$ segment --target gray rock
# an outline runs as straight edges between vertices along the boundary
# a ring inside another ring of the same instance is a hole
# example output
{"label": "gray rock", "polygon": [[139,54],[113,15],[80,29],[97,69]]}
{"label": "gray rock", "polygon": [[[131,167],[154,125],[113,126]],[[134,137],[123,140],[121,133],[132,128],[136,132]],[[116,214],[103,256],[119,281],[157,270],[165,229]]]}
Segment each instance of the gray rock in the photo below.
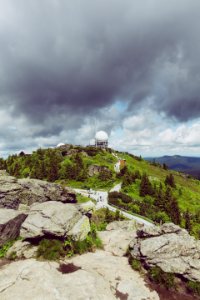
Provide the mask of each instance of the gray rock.
{"label": "gray rock", "polygon": [[200,241],[195,240],[195,238],[189,235],[187,231],[172,223],[163,224],[163,225],[159,227],[145,227],[137,231],[137,237],[132,241],[130,245],[131,251],[132,256],[140,259],[144,260],[147,265],[152,266],[157,266],[161,268],[164,272],[173,273],[181,275],[187,279],[195,281],[200,282]]}
{"label": "gray rock", "polygon": [[10,209],[6,209],[0,208],[0,246],[1,246],[5,243],[10,240],[16,239],[19,235],[21,225],[26,218],[27,216],[26,214]]}
{"label": "gray rock", "polygon": [[[51,235],[59,237],[65,237],[73,228],[76,239],[78,235],[82,237],[86,231],[80,220],[82,219],[82,214],[78,210],[77,206],[72,204],[64,204],[60,202],[51,201],[32,205],[28,216],[24,223],[22,224],[20,232],[21,237],[26,238],[35,238],[42,237],[46,235]],[[79,233],[77,227],[74,227],[77,222],[79,222]],[[85,218],[83,223],[86,224]],[[72,237],[73,237],[72,231],[71,233]],[[82,232],[80,232],[82,228]]]}
{"label": "gray rock", "polygon": [[14,257],[20,259],[25,258],[27,259],[36,257],[36,255],[38,247],[36,246],[31,245],[29,242],[25,241],[24,241],[18,240],[20,241],[16,241],[12,247],[7,251],[6,256],[9,260],[9,258],[13,258],[13,256],[14,254]]}
{"label": "gray rock", "polygon": [[96,205],[91,201],[90,201],[83,203],[79,204],[79,210],[83,213],[85,214],[91,212],[91,213],[96,210]]}
{"label": "gray rock", "polygon": [[102,171],[106,170],[108,171],[109,169],[107,167],[103,166],[94,165],[90,165],[88,169],[88,175],[91,177],[95,175],[97,175]]}
{"label": "gray rock", "polygon": [[[102,241],[103,245],[105,250],[111,253],[116,256],[120,256],[121,257],[126,255],[129,248],[129,245],[131,241],[134,237],[134,232],[132,231],[127,231],[120,229],[116,230],[106,231],[102,231],[98,232],[98,235]],[[136,236],[136,232],[135,230],[135,234]]]}
{"label": "gray rock", "polygon": [[78,267],[76,271],[62,274],[59,270],[59,263],[53,262],[36,261],[35,259],[30,259],[13,262],[8,265],[4,265],[0,270],[0,299],[5,300],[15,299],[16,300],[63,300],[67,299],[74,300],[112,300],[116,299],[139,300],[158,300],[159,298],[155,291],[150,291],[145,282],[138,272],[133,271],[130,266],[126,257],[116,257],[105,251],[98,251],[94,253],[89,253],[79,256],[74,257],[63,262],[65,264],[73,264]]}
{"label": "gray rock", "polygon": [[88,217],[84,216],[74,225],[74,226],[67,234],[67,235],[72,237],[73,240],[78,241],[83,241],[87,236],[90,231],[90,225]]}
{"label": "gray rock", "polygon": [[106,230],[107,231],[104,231],[98,232],[98,236],[99,236],[103,243],[104,249],[112,254],[120,257],[126,255],[129,248],[130,243],[136,235],[136,228],[138,228],[138,224],[133,220],[129,221],[115,221],[107,225]]}
{"label": "gray rock", "polygon": [[0,172],[0,207],[12,208],[13,209],[18,209],[19,205],[22,204],[30,206],[32,204],[36,202],[42,203],[48,201],[60,201],[64,203],[76,203],[76,196],[73,190],[68,188],[64,188],[59,185],[53,183],[49,183],[41,180],[33,179],[25,178],[27,179],[17,179],[13,177],[8,175],[4,172]]}
{"label": "gray rock", "polygon": [[119,229],[127,231],[134,231],[143,225],[137,224],[139,223],[134,220],[129,220],[131,221],[115,221],[108,224],[106,228],[107,231],[115,230],[119,230]]}

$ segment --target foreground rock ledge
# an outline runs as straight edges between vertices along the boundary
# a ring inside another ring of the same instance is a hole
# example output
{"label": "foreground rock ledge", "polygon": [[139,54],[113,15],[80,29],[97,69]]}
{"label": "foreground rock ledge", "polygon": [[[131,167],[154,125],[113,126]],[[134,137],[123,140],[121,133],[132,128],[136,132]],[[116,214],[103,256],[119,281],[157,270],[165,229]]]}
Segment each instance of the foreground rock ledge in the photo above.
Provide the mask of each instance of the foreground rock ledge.
{"label": "foreground rock ledge", "polygon": [[131,251],[131,255],[135,258],[142,260],[150,267],[157,266],[161,268],[165,272],[178,274],[183,276],[185,279],[200,282],[200,242],[193,237],[189,235],[187,231],[177,226],[172,223],[166,223],[159,227],[144,227],[137,231],[137,235],[130,245]]}
{"label": "foreground rock ledge", "polygon": [[10,209],[4,209],[0,208],[0,246],[1,246],[7,242],[7,241],[16,239],[19,235],[21,225],[24,221],[26,219],[27,215],[17,211]]}
{"label": "foreground rock ledge", "polygon": [[96,253],[88,253],[63,262],[65,264],[73,264],[79,268],[74,272],[62,274],[59,270],[59,264],[55,262],[41,262],[31,259],[11,263],[10,265],[6,265],[0,269],[0,299],[7,300],[13,299],[20,300],[25,300],[29,299],[34,300],[64,300],[68,299],[73,300],[84,300],[88,299],[93,300],[111,300],[115,299],[140,300],[155,300],[160,299],[155,291],[150,291],[146,286],[144,281],[137,272],[133,271],[129,265],[126,257],[115,257],[107,252],[98,250]]}
{"label": "foreground rock ledge", "polygon": [[36,202],[42,203],[48,201],[60,201],[64,203],[72,203],[76,202],[76,196],[73,190],[68,188],[64,188],[57,184],[51,183],[45,181],[34,179],[28,179],[30,178],[22,179],[18,179],[14,177],[10,176],[4,171],[0,171],[0,207],[5,208],[18,209],[20,204],[28,205],[29,206]]}

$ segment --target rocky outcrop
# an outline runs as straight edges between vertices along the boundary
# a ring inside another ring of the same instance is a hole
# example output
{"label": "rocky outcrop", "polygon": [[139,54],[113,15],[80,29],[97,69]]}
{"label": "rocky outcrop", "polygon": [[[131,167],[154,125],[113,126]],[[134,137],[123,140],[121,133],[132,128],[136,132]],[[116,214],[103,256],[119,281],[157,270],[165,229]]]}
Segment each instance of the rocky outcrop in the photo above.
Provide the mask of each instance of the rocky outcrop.
{"label": "rocky outcrop", "polygon": [[103,243],[104,249],[109,252],[113,254],[113,255],[122,256],[126,255],[129,248],[130,243],[136,235],[136,229],[139,225],[133,220],[129,221],[116,221],[109,224],[107,226],[105,231],[98,232],[98,234]]}
{"label": "rocky outcrop", "polygon": [[15,299],[25,300],[29,299],[36,300],[40,299],[57,300],[69,299],[72,300],[83,300],[87,299],[96,300],[132,299],[137,300],[155,300],[159,299],[157,293],[148,289],[142,277],[129,266],[127,258],[116,257],[104,251],[98,251],[95,253],[88,253],[63,262],[62,269],[57,262],[43,262],[30,259],[16,262],[3,266],[0,270],[0,299],[6,300]]}
{"label": "rocky outcrop", "polygon": [[16,239],[19,235],[21,225],[27,216],[26,214],[10,209],[4,209],[0,208],[0,246],[1,246],[7,242],[7,241]]}
{"label": "rocky outcrop", "polygon": [[32,204],[36,202],[42,203],[48,201],[60,201],[64,203],[72,203],[76,202],[76,196],[73,190],[68,188],[64,188],[59,185],[53,183],[49,183],[41,180],[33,179],[25,178],[27,179],[18,179],[14,177],[10,176],[6,172],[0,171],[0,207],[3,208],[3,207],[7,208],[18,209],[19,205],[22,204],[30,206]]}
{"label": "rocky outcrop", "polygon": [[160,267],[164,272],[173,273],[183,276],[185,279],[200,282],[200,241],[195,240],[195,238],[189,235],[187,231],[171,223],[166,223],[159,227],[145,227],[137,231],[137,236],[132,242],[130,247],[131,249],[131,255],[135,258],[142,260],[146,265],[151,267],[156,266]]}
{"label": "rocky outcrop", "polygon": [[38,203],[31,206],[29,214],[27,218],[21,227],[20,236],[26,239],[43,237],[47,235],[58,237],[65,237],[70,235],[76,240],[79,238],[84,239],[87,235],[90,230],[90,226],[88,218],[85,215],[84,218],[78,209],[78,206],[71,204],[64,204],[60,202],[50,201],[51,202]]}
{"label": "rocky outcrop", "polygon": [[105,171],[109,171],[109,169],[107,167],[103,166],[94,165],[90,165],[88,169],[88,175],[91,177],[95,175],[97,175],[102,171],[107,170]]}

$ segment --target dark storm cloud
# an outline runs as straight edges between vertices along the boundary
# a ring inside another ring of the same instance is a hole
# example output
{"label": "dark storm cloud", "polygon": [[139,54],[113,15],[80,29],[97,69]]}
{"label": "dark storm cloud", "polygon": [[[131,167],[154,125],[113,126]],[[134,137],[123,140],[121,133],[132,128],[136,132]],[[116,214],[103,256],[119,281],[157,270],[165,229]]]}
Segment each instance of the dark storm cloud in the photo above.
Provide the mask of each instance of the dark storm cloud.
{"label": "dark storm cloud", "polygon": [[144,105],[149,98],[154,107],[181,120],[187,120],[198,116],[200,109],[199,97],[200,93],[200,63],[199,59],[200,47],[199,29],[200,21],[200,0],[179,0],[175,1],[145,0],[112,0],[108,1],[102,0],[67,1],[61,0],[18,0],[0,0],[0,100],[1,106],[10,105],[14,116],[25,116],[33,124],[40,124],[41,128],[34,133],[43,136],[49,132],[60,132],[63,127],[72,128],[78,127],[86,115],[98,114],[98,110],[113,103],[118,99],[129,101],[131,110],[140,105]]}

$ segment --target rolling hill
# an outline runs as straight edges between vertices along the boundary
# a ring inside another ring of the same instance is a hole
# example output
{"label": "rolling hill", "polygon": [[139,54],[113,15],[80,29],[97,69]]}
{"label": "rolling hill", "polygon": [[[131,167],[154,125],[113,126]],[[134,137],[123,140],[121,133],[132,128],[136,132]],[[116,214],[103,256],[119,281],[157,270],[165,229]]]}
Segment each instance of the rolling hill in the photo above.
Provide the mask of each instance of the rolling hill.
{"label": "rolling hill", "polygon": [[[200,238],[200,181],[193,178],[189,178],[182,173],[164,168],[161,164],[152,163],[131,154],[119,152],[112,149],[103,150],[92,147],[85,147],[69,145],[65,145],[54,149],[39,149],[28,155],[22,152],[18,155],[9,156],[6,160],[0,159],[0,169],[6,169],[8,173],[19,178],[27,177],[45,180],[74,188],[101,190],[109,191],[113,186],[121,182],[122,186],[121,192],[110,193],[109,200],[110,204],[114,205],[131,213],[138,214],[158,223],[169,222],[171,221],[184,227],[197,237]],[[119,158],[126,161],[126,166],[121,169],[119,174],[115,172],[114,167]]]}
{"label": "rolling hill", "polygon": [[172,156],[168,156],[149,158],[145,158],[149,161],[154,162],[161,164],[165,164],[167,165],[169,169],[175,170],[181,172],[183,172],[192,176],[198,179],[200,179],[200,157],[191,157],[176,155]]}

